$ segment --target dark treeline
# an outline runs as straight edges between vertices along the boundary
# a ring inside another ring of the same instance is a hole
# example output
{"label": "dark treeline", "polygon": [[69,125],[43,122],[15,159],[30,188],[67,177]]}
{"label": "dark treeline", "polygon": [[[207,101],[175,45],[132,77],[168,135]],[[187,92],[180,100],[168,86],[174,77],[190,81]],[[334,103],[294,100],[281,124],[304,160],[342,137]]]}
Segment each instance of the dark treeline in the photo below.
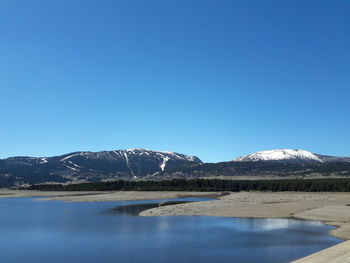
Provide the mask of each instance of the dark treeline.
{"label": "dark treeline", "polygon": [[151,180],[133,181],[120,180],[108,182],[87,183],[73,184],[43,184],[33,185],[28,188],[32,190],[61,191],[108,191],[113,190],[136,191],[232,191],[236,192],[241,191],[295,191],[318,192],[350,192],[350,179],[311,179],[307,180],[303,179],[266,180],[231,180],[209,179],[193,179],[189,180],[181,179],[174,179],[172,180],[167,180],[155,181]]}

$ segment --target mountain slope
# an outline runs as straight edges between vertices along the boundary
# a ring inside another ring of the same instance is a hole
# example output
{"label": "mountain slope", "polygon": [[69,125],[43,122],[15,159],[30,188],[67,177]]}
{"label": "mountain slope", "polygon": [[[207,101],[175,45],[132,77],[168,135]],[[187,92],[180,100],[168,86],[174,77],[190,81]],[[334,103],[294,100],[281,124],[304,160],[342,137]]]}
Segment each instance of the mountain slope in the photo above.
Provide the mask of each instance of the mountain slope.
{"label": "mountain slope", "polygon": [[13,157],[0,160],[0,186],[9,186],[27,183],[56,182],[61,182],[70,181],[77,182],[106,180],[122,178],[134,178],[151,176],[168,169],[185,166],[193,166],[202,162],[198,157],[185,155],[172,152],[165,152],[142,149],[131,149],[129,150],[103,151],[99,152],[75,152],[59,156],[51,157]]}

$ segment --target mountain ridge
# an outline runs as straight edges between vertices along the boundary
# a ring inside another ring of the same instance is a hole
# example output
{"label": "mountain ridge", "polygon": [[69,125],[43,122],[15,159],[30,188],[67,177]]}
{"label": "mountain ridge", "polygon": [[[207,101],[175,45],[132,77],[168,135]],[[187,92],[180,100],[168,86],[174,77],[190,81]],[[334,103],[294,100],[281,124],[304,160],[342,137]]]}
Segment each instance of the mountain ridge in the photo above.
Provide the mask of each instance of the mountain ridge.
{"label": "mountain ridge", "polygon": [[135,148],[137,149],[102,151],[98,152],[80,151],[49,157],[37,157],[19,156],[0,159],[0,187],[10,187],[44,183],[74,183],[108,181],[121,179],[126,180],[142,180],[147,179],[158,180],[178,178],[194,178],[228,176],[233,178],[238,176],[251,177],[287,177],[330,176],[350,177],[350,157],[341,157],[322,155],[302,150],[281,149],[257,152],[236,159],[228,162],[210,163],[203,163],[198,157],[167,151],[158,151]]}

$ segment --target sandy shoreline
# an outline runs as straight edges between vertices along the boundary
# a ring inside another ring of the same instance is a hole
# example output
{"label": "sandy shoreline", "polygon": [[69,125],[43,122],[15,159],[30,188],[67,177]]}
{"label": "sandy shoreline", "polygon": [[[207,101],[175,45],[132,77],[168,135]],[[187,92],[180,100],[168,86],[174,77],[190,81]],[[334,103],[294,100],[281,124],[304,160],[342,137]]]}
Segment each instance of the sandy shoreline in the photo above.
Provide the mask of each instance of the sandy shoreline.
{"label": "sandy shoreline", "polygon": [[47,197],[39,200],[58,200],[70,202],[93,202],[116,201],[148,200],[161,199],[167,199],[187,197],[217,197],[221,195],[220,193],[216,192],[193,192],[159,191],[98,191],[94,192],[90,191],[36,191],[4,190],[0,190],[0,198],[28,197]]}
{"label": "sandy shoreline", "polygon": [[[141,200],[164,199],[186,197],[217,197],[217,200],[211,201],[180,204],[160,207],[146,210],[140,213],[141,216],[161,216],[194,215],[232,217],[261,218],[285,218],[292,217],[301,219],[322,221],[327,224],[337,226],[337,228],[331,231],[332,235],[346,240],[350,238],[350,193],[323,193],[289,192],[276,192],[272,193],[258,192],[246,192],[232,193],[220,197],[220,193],[210,192],[139,192],[135,191],[125,192],[58,192],[24,191],[0,190],[0,198],[13,197],[48,197],[40,200],[59,200],[71,202],[121,201],[132,200]],[[334,263],[350,263],[350,241],[346,241],[336,246],[314,254],[303,259],[295,261],[297,263]]]}
{"label": "sandy shoreline", "polygon": [[294,263],[350,263],[350,241],[346,241],[337,245],[321,251],[308,256],[298,260],[291,262]]}

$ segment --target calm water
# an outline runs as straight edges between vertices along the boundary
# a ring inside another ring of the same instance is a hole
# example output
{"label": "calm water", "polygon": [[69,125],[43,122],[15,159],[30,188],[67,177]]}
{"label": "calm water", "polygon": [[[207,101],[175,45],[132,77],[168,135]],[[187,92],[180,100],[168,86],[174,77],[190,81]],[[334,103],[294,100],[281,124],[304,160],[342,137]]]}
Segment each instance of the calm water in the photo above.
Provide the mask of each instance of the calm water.
{"label": "calm water", "polygon": [[[67,203],[59,201],[35,201],[35,198],[10,198],[0,200],[0,263],[65,263],[86,263],[123,262],[178,263],[236,262],[241,263],[259,262],[263,263],[287,262],[333,245],[342,241],[327,234],[332,227],[315,222],[287,219],[238,219],[200,216],[158,217],[140,217],[135,215],[140,209],[144,209],[147,204],[160,202],[152,201],[104,202],[82,203]],[[197,200],[193,198],[175,200]]]}

